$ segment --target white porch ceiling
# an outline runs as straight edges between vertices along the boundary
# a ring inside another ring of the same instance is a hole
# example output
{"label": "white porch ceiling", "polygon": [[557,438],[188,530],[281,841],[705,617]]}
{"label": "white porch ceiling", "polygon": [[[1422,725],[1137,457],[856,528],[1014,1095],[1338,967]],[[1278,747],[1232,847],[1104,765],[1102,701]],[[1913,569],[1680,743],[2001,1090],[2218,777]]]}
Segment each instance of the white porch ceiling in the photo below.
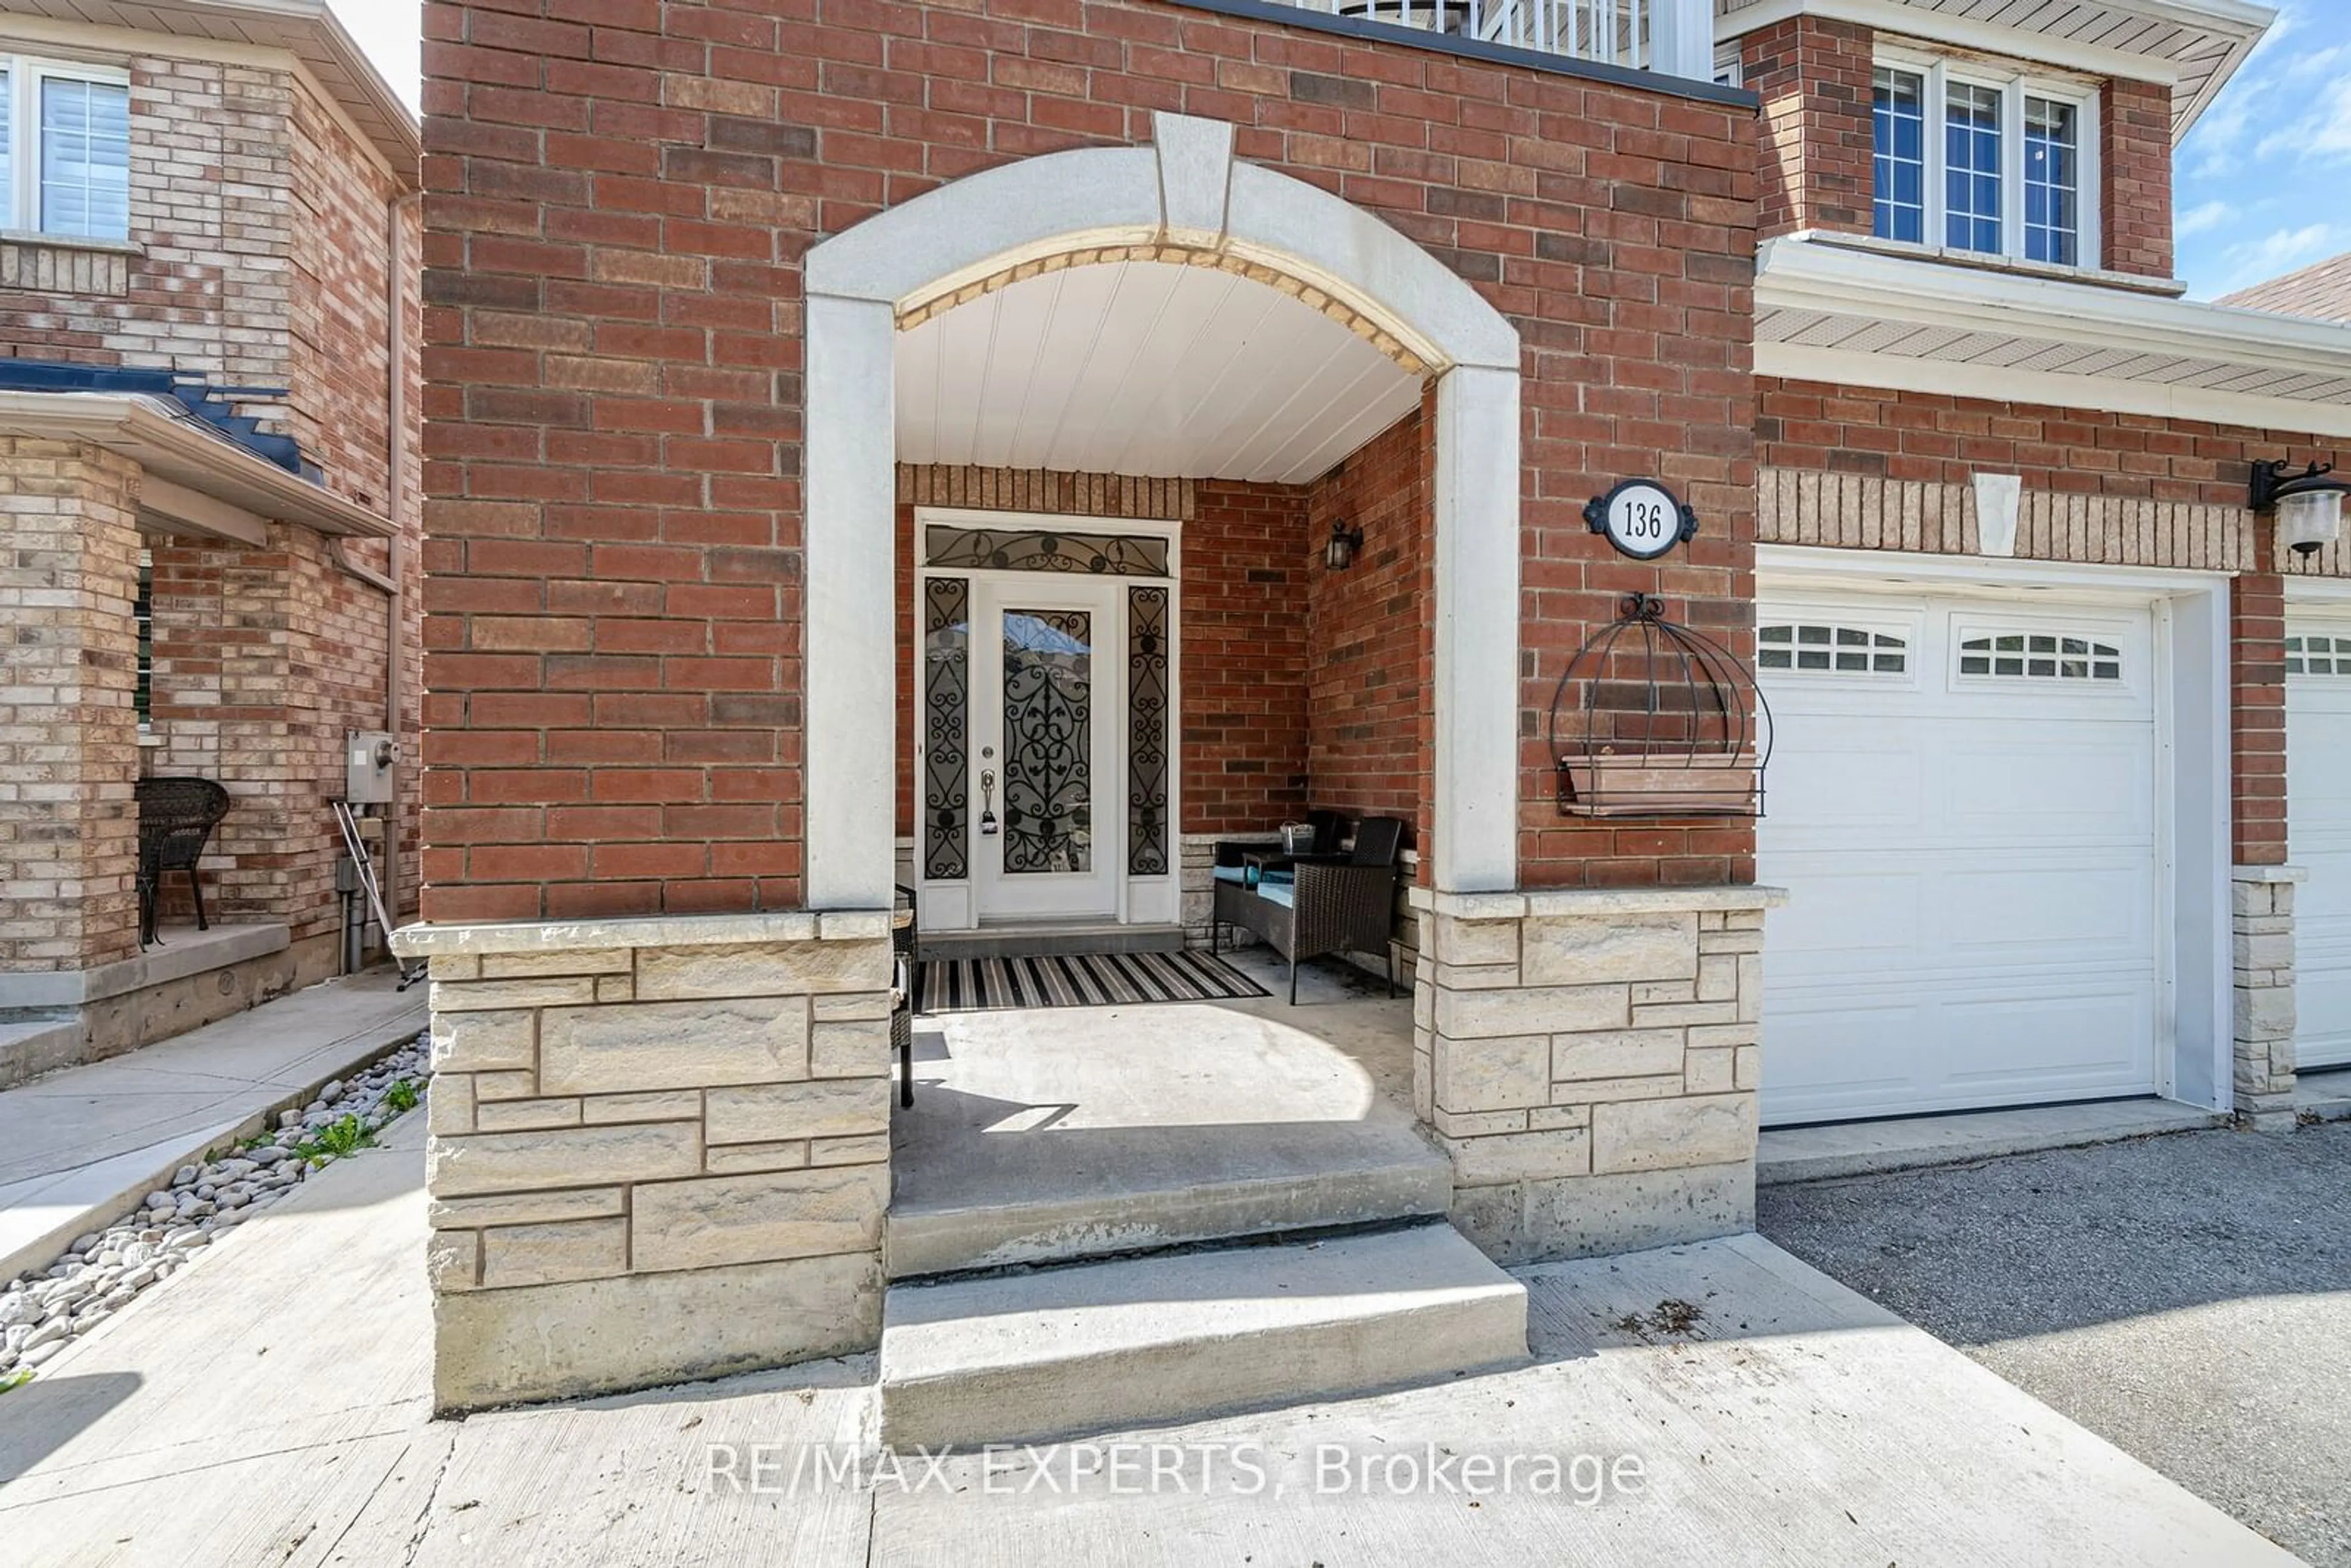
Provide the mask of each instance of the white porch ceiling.
{"label": "white porch ceiling", "polygon": [[901,462],[1289,483],[1311,481],[1419,402],[1422,382],[1343,325],[1264,284],[1215,269],[1153,262],[1124,262],[1069,268],[1023,280],[922,322],[896,339],[896,444]]}

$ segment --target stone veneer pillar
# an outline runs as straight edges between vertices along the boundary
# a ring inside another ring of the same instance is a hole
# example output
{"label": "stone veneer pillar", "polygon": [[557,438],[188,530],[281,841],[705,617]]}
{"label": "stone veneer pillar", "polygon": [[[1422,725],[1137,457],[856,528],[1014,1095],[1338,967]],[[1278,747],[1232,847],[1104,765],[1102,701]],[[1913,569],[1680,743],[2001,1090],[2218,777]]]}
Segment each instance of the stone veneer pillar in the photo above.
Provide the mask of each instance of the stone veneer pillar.
{"label": "stone veneer pillar", "polygon": [[2239,866],[2232,873],[2232,947],[2234,1045],[2234,1105],[2239,1115],[2256,1129],[2293,1128],[2297,1071],[2294,1039],[2297,1024],[2294,938],[2294,885],[2306,876],[2301,868],[2280,866]]}
{"label": "stone veneer pillar", "polygon": [[435,1397],[442,1410],[654,1385],[867,1348],[878,1343],[883,1289],[880,1242],[889,1192],[889,916],[862,911],[408,927],[394,946],[431,959],[434,1069],[429,1114],[430,1273],[435,1296]]}
{"label": "stone veneer pillar", "polygon": [[1454,1222],[1497,1260],[1517,1262],[1624,1251],[1744,1231],[1753,1225],[1763,914],[1786,897],[1778,890],[1747,886],[1453,894],[1414,889],[1423,937],[1416,993],[1416,1108],[1455,1163]]}

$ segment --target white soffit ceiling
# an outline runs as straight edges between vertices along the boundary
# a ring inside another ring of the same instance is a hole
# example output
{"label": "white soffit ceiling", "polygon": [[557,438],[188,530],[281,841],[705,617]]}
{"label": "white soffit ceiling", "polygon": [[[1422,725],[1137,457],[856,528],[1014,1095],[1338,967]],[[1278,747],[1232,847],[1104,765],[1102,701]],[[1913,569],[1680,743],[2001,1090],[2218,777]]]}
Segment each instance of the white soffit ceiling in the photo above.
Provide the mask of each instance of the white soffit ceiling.
{"label": "white soffit ceiling", "polygon": [[[1996,330],[1962,333],[1937,324],[1886,320],[1870,315],[1759,305],[1755,332],[1758,346],[1784,343],[1800,347],[1858,350],[1876,355],[1971,365],[2002,367],[2259,395],[2339,406],[2351,402],[2351,371],[2338,374],[2165,351],[2155,345],[2139,353],[2095,343],[2068,342],[2044,335]],[[1759,370],[1772,374],[1771,355],[1759,351]]]}
{"label": "white soffit ceiling", "polygon": [[1419,403],[1422,383],[1346,327],[1268,286],[1216,269],[1154,262],[1123,262],[1067,268],[1020,281],[928,319],[896,339],[896,448],[901,462],[1289,483],[1311,481]]}

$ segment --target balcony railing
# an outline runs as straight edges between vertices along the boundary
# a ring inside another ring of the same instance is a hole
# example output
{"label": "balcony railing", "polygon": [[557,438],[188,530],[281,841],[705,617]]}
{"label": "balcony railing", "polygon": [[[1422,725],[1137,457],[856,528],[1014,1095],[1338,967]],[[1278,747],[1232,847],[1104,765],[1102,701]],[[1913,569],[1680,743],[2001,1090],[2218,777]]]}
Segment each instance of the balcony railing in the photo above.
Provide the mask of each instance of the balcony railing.
{"label": "balcony railing", "polygon": [[1289,0],[1303,9],[1400,27],[1554,54],[1586,62],[1708,81],[1712,80],[1712,0]]}

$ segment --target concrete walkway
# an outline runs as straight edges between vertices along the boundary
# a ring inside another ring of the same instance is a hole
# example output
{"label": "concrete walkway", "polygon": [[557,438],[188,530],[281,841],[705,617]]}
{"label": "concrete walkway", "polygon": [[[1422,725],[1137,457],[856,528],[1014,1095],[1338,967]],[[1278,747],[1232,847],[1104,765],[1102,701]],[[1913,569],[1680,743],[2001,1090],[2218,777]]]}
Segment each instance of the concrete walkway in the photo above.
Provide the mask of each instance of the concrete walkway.
{"label": "concrete walkway", "polygon": [[397,974],[386,967],[326,982],[166,1041],[0,1092],[0,1280],[48,1263],[76,1237],[116,1218],[208,1147],[257,1132],[273,1111],[307,1102],[320,1087],[426,1027],[426,999],[422,986],[396,992]]}
{"label": "concrete walkway", "polygon": [[[2292,1560],[2186,1492],[1934,1340],[1755,1238],[1528,1271],[1536,1364],[1436,1387],[1154,1431],[1155,1451],[1093,1444],[873,1472],[872,1361],[864,1357],[616,1399],[429,1422],[421,1117],[410,1115],[377,1151],[333,1166],[0,1398],[0,1531],[11,1564],[528,1564],[992,1565],[1575,1563],[2260,1563]],[[816,1458],[864,1473],[815,1478]]]}

